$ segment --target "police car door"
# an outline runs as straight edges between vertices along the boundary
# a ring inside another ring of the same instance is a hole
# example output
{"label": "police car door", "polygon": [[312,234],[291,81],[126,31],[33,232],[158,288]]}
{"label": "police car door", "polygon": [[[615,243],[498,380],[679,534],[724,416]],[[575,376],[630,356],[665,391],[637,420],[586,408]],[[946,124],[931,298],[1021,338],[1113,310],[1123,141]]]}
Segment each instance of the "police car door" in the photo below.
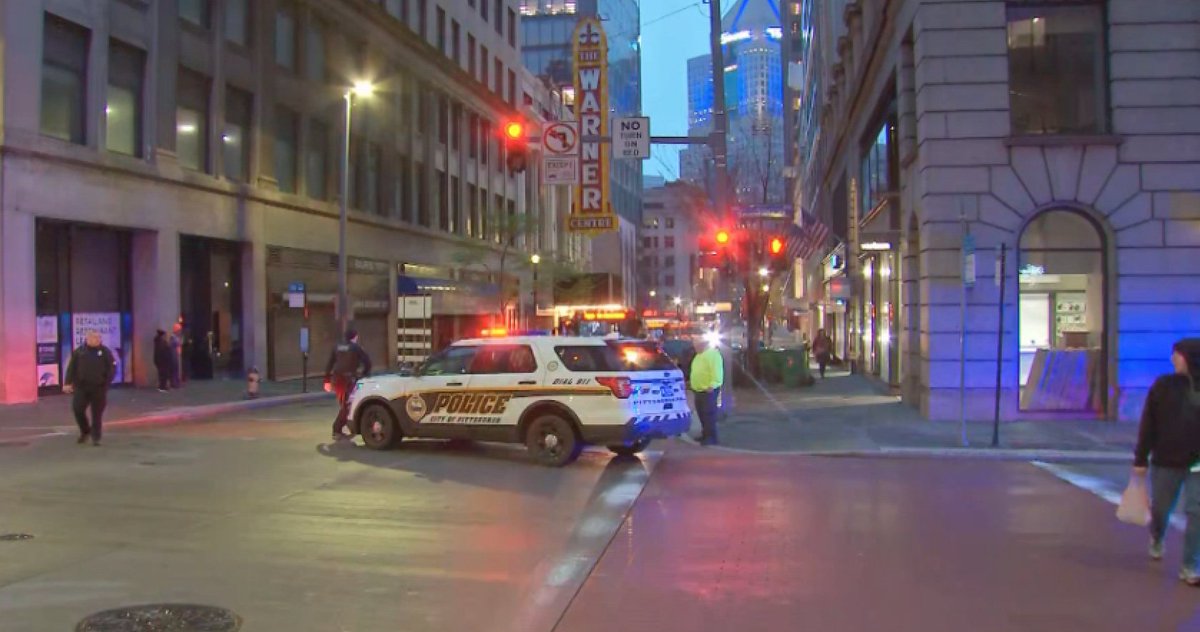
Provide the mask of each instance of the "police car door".
{"label": "police car door", "polygon": [[404,398],[404,410],[407,423],[402,423],[405,432],[423,437],[446,438],[455,438],[453,427],[454,420],[446,411],[452,395],[462,393],[467,389],[470,379],[468,369],[478,348],[470,346],[451,346],[429,358],[411,380]]}
{"label": "police car door", "polygon": [[543,381],[545,368],[541,366],[532,347],[526,343],[481,345],[471,365],[470,391],[474,399],[466,404],[466,414],[472,418],[472,425],[502,426],[506,429],[515,428],[524,410],[536,400]]}

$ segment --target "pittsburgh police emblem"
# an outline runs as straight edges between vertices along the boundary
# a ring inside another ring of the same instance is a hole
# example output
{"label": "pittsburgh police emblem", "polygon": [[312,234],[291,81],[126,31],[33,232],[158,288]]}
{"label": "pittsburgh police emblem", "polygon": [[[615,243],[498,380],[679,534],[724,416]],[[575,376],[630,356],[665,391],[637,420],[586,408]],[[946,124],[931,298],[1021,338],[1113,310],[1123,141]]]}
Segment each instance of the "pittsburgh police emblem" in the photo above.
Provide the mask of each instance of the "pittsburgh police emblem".
{"label": "pittsburgh police emblem", "polygon": [[427,405],[424,399],[421,395],[411,395],[405,403],[405,411],[413,422],[418,422],[427,414],[428,410]]}

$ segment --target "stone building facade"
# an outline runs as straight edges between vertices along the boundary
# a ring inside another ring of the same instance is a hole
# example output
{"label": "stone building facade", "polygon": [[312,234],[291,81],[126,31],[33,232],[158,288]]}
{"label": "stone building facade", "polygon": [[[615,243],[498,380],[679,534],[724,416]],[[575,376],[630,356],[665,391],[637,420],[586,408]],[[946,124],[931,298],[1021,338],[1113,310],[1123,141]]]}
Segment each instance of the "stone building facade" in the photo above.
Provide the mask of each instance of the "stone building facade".
{"label": "stone building facade", "polygon": [[[1002,418],[1134,418],[1154,377],[1167,371],[1171,343],[1180,336],[1200,334],[1200,3],[1171,0],[1009,0],[800,0],[806,44],[798,124],[795,203],[828,223],[839,238],[804,267],[814,327],[826,327],[855,370],[876,377],[932,419],[991,418],[997,395]],[[1000,246],[1008,249],[1002,292],[995,278]],[[976,283],[964,291],[964,279],[973,259]]]}
{"label": "stone building facade", "polygon": [[[156,330],[182,320],[189,335],[185,370],[197,378],[239,375],[250,366],[281,380],[301,373],[300,328],[310,328],[310,356],[323,359],[338,336],[332,306],[337,291],[338,203],[347,90],[358,80],[374,83],[374,94],[355,98],[350,134],[348,276],[353,321],[379,366],[393,365],[397,356],[397,296],[408,290],[433,295],[433,327],[443,338],[467,334],[495,305],[497,239],[493,217],[522,212],[539,217],[536,229],[513,238],[521,250],[580,249],[558,235],[558,211],[543,212],[535,167],[516,177],[506,171],[500,123],[518,116],[536,120],[546,112],[536,104],[562,101],[527,93],[541,85],[523,82],[517,3],[513,0],[468,2],[371,0],[0,0],[0,34],[4,41],[0,222],[0,402],[26,402],[56,391],[63,359],[84,328],[98,328],[118,351],[122,383],[149,384],[153,378],[152,342]],[[483,249],[479,265],[462,266],[457,253]],[[291,305],[292,293],[305,293],[307,310]]]}

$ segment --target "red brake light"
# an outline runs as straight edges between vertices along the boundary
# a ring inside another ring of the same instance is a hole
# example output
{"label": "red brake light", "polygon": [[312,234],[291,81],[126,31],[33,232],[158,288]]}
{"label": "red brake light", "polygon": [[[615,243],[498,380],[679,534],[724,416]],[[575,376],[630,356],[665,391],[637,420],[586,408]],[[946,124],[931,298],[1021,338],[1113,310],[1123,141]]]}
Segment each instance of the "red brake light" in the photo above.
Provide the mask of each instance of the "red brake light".
{"label": "red brake light", "polygon": [[614,396],[620,399],[628,399],[632,394],[632,384],[630,379],[626,377],[597,377],[596,380],[601,385],[608,387]]}

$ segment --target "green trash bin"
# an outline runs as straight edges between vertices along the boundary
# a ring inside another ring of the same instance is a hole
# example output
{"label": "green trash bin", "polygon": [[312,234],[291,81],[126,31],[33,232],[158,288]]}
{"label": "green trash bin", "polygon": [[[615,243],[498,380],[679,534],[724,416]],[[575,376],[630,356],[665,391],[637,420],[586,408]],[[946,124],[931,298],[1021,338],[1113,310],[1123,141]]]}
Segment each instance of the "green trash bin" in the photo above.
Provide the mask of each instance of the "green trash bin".
{"label": "green trash bin", "polygon": [[763,382],[770,384],[776,384],[781,382],[783,378],[783,352],[774,350],[765,349],[759,351],[759,361]]}
{"label": "green trash bin", "polygon": [[807,349],[791,349],[780,352],[780,366],[781,380],[784,385],[790,387],[799,387],[810,383],[809,358]]}

